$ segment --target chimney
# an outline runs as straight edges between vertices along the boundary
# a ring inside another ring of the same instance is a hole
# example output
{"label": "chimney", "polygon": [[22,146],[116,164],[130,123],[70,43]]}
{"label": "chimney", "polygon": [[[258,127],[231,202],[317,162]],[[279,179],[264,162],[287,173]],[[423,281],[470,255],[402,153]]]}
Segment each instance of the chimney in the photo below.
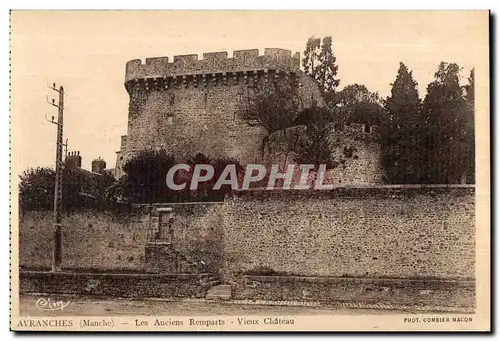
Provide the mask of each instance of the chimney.
{"label": "chimney", "polygon": [[66,167],[71,168],[81,168],[82,162],[82,158],[80,155],[79,151],[72,151],[74,152],[69,152],[66,158],[65,163]]}
{"label": "chimney", "polygon": [[106,167],[106,162],[102,159],[99,157],[98,159],[94,159],[92,162],[91,167],[92,172],[102,174]]}

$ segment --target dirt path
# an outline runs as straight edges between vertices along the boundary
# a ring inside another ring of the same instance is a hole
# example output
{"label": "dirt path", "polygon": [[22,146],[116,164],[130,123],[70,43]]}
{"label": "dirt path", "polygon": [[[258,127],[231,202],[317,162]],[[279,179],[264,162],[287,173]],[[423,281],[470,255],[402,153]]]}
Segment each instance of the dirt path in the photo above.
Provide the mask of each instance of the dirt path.
{"label": "dirt path", "polygon": [[89,297],[54,296],[49,298],[54,302],[61,300],[65,303],[70,302],[62,310],[48,311],[39,309],[36,303],[41,297],[47,300],[48,296],[22,295],[20,299],[19,309],[22,316],[118,316],[122,315],[169,316],[178,316],[240,315],[359,315],[402,314],[413,314],[407,310],[350,308],[320,307],[312,307],[302,306],[296,307],[234,304],[200,301],[131,300],[127,299],[96,299]]}

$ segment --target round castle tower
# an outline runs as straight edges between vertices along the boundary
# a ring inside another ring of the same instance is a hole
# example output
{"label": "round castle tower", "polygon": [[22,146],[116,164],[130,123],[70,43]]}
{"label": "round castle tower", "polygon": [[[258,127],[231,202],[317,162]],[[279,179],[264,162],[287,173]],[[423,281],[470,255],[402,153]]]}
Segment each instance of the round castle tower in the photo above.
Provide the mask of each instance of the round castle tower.
{"label": "round castle tower", "polygon": [[121,149],[117,154],[117,170],[133,154],[146,149],[164,149],[180,158],[193,156],[200,152],[212,158],[225,157],[232,157],[244,164],[261,162],[262,139],[268,134],[262,127],[251,125],[239,116],[239,107],[246,87],[258,79],[271,80],[281,77],[287,77],[298,81],[301,86],[300,91],[306,106],[314,100],[321,104],[321,95],[314,81],[300,71],[300,53],[292,55],[290,50],[267,48],[261,56],[258,49],[234,51],[232,58],[228,58],[228,52],[203,53],[203,59],[198,60],[198,55],[188,55],[174,56],[172,63],[167,57],[149,58],[143,63],[138,59],[129,61],[126,65],[125,87],[130,96],[127,135],[122,137]]}

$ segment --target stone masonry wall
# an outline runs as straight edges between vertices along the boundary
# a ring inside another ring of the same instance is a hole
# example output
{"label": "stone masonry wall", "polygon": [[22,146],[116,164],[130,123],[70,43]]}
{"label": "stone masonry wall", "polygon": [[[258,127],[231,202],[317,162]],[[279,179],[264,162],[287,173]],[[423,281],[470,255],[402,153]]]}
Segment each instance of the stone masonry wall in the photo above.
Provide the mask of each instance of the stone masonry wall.
{"label": "stone masonry wall", "polygon": [[263,267],[283,273],[314,276],[393,277],[399,278],[428,277],[447,278],[474,278],[475,237],[474,188],[443,188],[403,189],[383,187],[379,188],[356,188],[349,190],[335,190],[331,192],[291,191],[284,192],[274,191],[248,192],[237,197],[228,204],[225,238],[226,273],[243,272]]}
{"label": "stone masonry wall", "polygon": [[[125,219],[120,219],[115,215],[101,212],[83,211],[63,216],[62,243],[62,268],[109,269],[142,271],[144,261],[144,246],[146,241],[149,216],[141,214],[130,216]],[[19,238],[19,263],[23,268],[50,269],[51,265],[53,245],[53,221],[52,212],[25,212],[20,215]]]}
{"label": "stone masonry wall", "polygon": [[[159,231],[162,211],[167,208],[171,210],[166,214],[173,219],[172,224],[172,228],[171,239],[166,247],[153,246],[150,250],[149,256],[146,260],[147,264],[147,270],[151,272],[172,272],[171,257],[177,258],[178,261],[193,265],[198,269],[204,271],[217,272],[221,265],[223,249],[223,236],[224,216],[220,213],[223,209],[223,203],[208,204],[175,204],[171,205],[165,204],[154,205],[151,209],[151,217],[150,224],[152,233],[156,233]],[[185,268],[180,272],[186,272]],[[162,242],[161,238],[157,241]]]}
{"label": "stone masonry wall", "polygon": [[237,299],[245,299],[269,301],[291,301],[350,302],[355,302],[354,307],[359,303],[376,305],[377,308],[384,308],[383,305],[408,306],[427,306],[431,305],[443,307],[475,307],[475,281],[460,280],[404,279],[347,278],[287,276],[243,276],[243,284],[234,286],[233,297]]}
{"label": "stone masonry wall", "polygon": [[193,156],[200,152],[211,157],[231,157],[248,162],[255,162],[259,156],[261,143],[266,133],[263,128],[249,125],[238,116],[238,94],[244,90],[242,85],[202,88],[204,87],[192,87],[169,90],[155,90],[142,94],[140,89],[134,91],[131,95],[131,106],[128,125],[127,146],[126,151],[123,155],[125,159],[135,152],[147,149],[165,149],[180,158]]}
{"label": "stone masonry wall", "polygon": [[127,138],[122,138],[122,145],[117,157],[118,169],[134,154],[145,149],[165,149],[179,158],[191,157],[200,152],[212,158],[223,157],[235,158],[244,164],[260,162],[262,142],[267,133],[262,127],[249,124],[239,113],[247,92],[246,87],[258,79],[263,79],[268,82],[284,78],[296,80],[300,86],[299,91],[305,107],[310,106],[314,100],[320,105],[324,105],[318,86],[300,71],[300,58],[298,54],[292,56],[289,50],[267,48],[261,56],[258,50],[234,51],[233,58],[228,58],[228,52],[205,53],[199,61],[197,55],[175,56],[172,63],[167,57],[148,58],[143,65],[140,60],[129,61],[126,66],[125,86],[130,96]]}
{"label": "stone masonry wall", "polygon": [[[383,183],[384,173],[381,161],[381,148],[378,142],[375,134],[369,134],[364,132],[364,125],[357,124],[353,127],[340,131],[335,131],[332,124],[330,139],[330,149],[334,165],[326,173],[324,183],[342,187],[345,185],[375,185]],[[281,131],[270,134],[264,149],[265,153],[264,158],[266,165],[279,164],[281,169],[285,169],[284,164],[296,164],[294,152],[289,150],[305,139],[306,126],[297,126],[287,129],[286,135]],[[300,179],[300,172],[297,170],[297,179]]]}
{"label": "stone masonry wall", "polygon": [[233,58],[228,58],[228,51],[205,53],[203,55],[203,59],[198,60],[198,54],[174,56],[173,62],[170,62],[168,57],[163,57],[147,58],[144,65],[139,59],[129,61],[126,65],[126,81],[138,78],[149,77],[171,76],[193,74],[208,74],[222,72],[228,72],[261,69],[274,68],[284,71],[298,71],[300,68],[300,58],[299,54],[292,55],[290,50],[275,48],[266,48],[263,55],[259,55],[259,49],[241,50],[233,51]]}
{"label": "stone masonry wall", "polygon": [[[124,214],[119,218],[112,213],[83,211],[63,216],[62,269],[91,269],[141,272],[145,270],[145,247],[151,235],[158,228],[154,218],[158,216],[156,209],[162,205],[152,207],[144,206],[136,208],[132,214]],[[203,260],[208,264],[219,261],[217,257],[221,252],[217,242],[221,240],[221,216],[218,212],[220,204],[175,205],[172,238],[172,246],[184,259]],[[26,212],[20,216],[20,266],[30,269],[50,269],[53,244],[52,225],[52,212]]]}
{"label": "stone masonry wall", "polygon": [[[269,268],[278,273],[306,276],[465,279],[474,278],[475,238],[474,188],[469,186],[440,187],[412,187],[385,186],[381,187],[338,188],[332,191],[251,191],[238,193],[223,203],[156,205],[137,208],[135,214],[118,218],[114,214],[99,212],[76,212],[63,218],[63,248],[62,269],[97,269],[111,271],[143,271],[145,264],[145,247],[151,233],[155,231],[155,209],[170,207],[173,213],[172,247],[194,261],[216,264],[226,278],[260,268]],[[20,265],[25,268],[48,269],[51,263],[52,245],[52,212],[30,212],[20,215]]]}
{"label": "stone masonry wall", "polygon": [[175,298],[192,298],[196,297],[200,298],[206,295],[207,287],[201,280],[203,275],[188,274],[174,275],[131,274],[81,273],[65,272],[57,273],[29,271],[22,271],[20,274],[20,291],[23,293],[37,293],[87,295],[135,298],[148,297]]}

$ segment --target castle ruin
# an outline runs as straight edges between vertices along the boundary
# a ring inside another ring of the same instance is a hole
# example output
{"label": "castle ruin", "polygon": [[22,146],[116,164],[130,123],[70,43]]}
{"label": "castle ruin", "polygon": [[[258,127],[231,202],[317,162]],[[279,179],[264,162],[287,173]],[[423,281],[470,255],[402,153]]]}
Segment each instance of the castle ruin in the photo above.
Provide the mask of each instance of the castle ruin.
{"label": "castle ruin", "polygon": [[[324,105],[321,93],[315,81],[300,70],[300,53],[292,54],[290,50],[267,47],[261,56],[258,49],[234,51],[232,58],[228,58],[228,52],[204,53],[201,60],[196,54],[175,56],[170,63],[168,57],[147,58],[143,64],[139,58],[126,63],[125,87],[130,97],[127,135],[121,137],[121,148],[117,153],[115,177],[123,175],[122,165],[136,153],[148,149],[164,149],[178,158],[187,158],[201,152],[211,158],[234,158],[242,164],[267,162],[280,159],[279,140],[276,133],[269,135],[268,154],[263,156],[263,140],[268,134],[264,128],[246,121],[241,115],[239,109],[248,86],[262,80],[266,82],[284,78],[298,82],[303,109],[310,107],[314,103],[319,106]],[[332,152],[337,154],[340,149],[351,148],[357,151],[349,161],[346,157],[327,177],[337,184],[354,183],[381,183],[381,177],[379,148],[368,136],[364,127],[356,127],[358,137],[346,137],[345,132],[337,132]],[[345,138],[349,145],[343,144]],[[332,128],[332,137],[336,132]]]}

